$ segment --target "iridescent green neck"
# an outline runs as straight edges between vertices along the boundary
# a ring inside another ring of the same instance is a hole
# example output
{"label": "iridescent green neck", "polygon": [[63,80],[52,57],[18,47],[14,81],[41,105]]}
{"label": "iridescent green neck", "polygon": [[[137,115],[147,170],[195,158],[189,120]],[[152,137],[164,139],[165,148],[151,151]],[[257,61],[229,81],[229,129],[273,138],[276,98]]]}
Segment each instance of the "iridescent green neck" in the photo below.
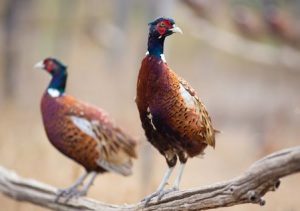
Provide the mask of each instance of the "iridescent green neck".
{"label": "iridescent green neck", "polygon": [[164,45],[165,37],[161,37],[155,36],[150,33],[149,35],[148,42],[148,49],[149,55],[153,55],[159,57],[161,57],[162,54],[164,54]]}
{"label": "iridescent green neck", "polygon": [[48,87],[48,91],[50,89],[57,90],[61,96],[65,91],[67,79],[67,73],[66,68],[63,68],[63,69],[56,73],[52,75],[52,79]]}

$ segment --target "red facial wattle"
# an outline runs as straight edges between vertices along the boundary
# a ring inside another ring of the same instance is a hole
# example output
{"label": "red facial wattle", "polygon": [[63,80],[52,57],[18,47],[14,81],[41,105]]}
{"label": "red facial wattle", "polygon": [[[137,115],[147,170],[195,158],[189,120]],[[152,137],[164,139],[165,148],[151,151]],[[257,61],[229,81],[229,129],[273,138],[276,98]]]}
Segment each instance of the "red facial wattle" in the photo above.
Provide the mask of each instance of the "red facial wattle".
{"label": "red facial wattle", "polygon": [[170,21],[166,20],[164,21],[163,21],[157,24],[157,30],[160,35],[162,35],[166,34],[167,30],[173,27],[172,26],[172,25]]}
{"label": "red facial wattle", "polygon": [[157,31],[158,31],[160,35],[164,35],[166,32],[166,28],[164,27],[158,27]]}
{"label": "red facial wattle", "polygon": [[55,67],[55,66],[54,62],[50,61],[45,61],[45,68],[50,74],[52,71]]}

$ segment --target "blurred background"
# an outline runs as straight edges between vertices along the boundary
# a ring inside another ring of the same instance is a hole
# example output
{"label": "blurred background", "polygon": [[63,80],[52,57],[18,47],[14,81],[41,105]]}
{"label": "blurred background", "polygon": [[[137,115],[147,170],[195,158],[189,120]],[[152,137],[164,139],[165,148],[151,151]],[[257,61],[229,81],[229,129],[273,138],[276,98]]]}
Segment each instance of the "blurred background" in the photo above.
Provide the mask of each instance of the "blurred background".
{"label": "blurred background", "polygon": [[[163,157],[146,142],[134,101],[137,76],[141,61],[146,52],[148,28],[147,23],[159,16],[170,16],[176,20],[176,24],[182,28],[185,34],[171,36],[166,40],[165,55],[170,67],[188,81],[195,89],[209,111],[215,127],[223,132],[217,136],[217,145],[215,150],[207,149],[204,159],[191,159],[186,168],[181,185],[182,189],[198,187],[229,179],[240,174],[254,161],[271,152],[285,148],[299,145],[300,129],[300,0],[151,0],[112,0],[108,1],[90,0],[53,0],[49,1],[27,0],[1,0],[0,6],[0,165],[14,170],[20,175],[47,183],[60,188],[70,186],[83,171],[81,167],[62,155],[48,143],[42,124],[39,105],[41,97],[51,78],[44,72],[32,68],[34,64],[48,56],[58,57],[69,66],[68,94],[106,109],[117,123],[140,140],[139,157],[134,166],[134,174],[127,178],[113,174],[99,175],[88,196],[107,203],[135,203],[156,189],[167,166]],[[265,207],[261,208],[257,205],[242,205],[218,210],[251,210],[294,211],[299,210],[300,175],[294,175],[284,179],[278,191],[267,194]],[[1,210],[15,211],[32,210],[37,211],[45,209],[29,204],[16,202],[0,195]]]}

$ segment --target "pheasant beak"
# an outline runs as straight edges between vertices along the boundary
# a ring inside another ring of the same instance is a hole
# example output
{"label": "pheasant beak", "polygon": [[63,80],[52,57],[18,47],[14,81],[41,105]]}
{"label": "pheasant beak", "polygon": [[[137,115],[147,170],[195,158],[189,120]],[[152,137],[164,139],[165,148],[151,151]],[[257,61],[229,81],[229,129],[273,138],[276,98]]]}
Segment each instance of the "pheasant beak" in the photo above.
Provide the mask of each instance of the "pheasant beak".
{"label": "pheasant beak", "polygon": [[45,66],[43,62],[44,61],[41,61],[37,63],[34,65],[34,68],[39,69],[44,69],[45,67]]}
{"label": "pheasant beak", "polygon": [[174,24],[173,27],[174,28],[168,29],[174,33],[178,33],[183,34],[183,31],[178,27]]}

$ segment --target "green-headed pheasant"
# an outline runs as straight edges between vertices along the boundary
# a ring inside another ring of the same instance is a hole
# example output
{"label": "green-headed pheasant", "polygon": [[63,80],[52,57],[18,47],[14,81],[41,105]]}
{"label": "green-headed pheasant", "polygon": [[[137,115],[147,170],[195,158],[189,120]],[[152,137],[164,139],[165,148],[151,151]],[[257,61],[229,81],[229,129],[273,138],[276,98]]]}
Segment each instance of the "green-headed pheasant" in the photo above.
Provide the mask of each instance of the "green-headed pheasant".
{"label": "green-headed pheasant", "polygon": [[[181,29],[175,25],[174,20],[167,18],[159,18],[149,24],[148,50],[145,57],[142,62],[138,77],[136,102],[140,115],[141,122],[148,140],[165,158],[168,165],[168,169],[156,192],[145,198],[146,204],[157,195],[159,200],[165,193],[179,189],[179,184],[181,179],[185,164],[189,158],[202,154],[207,145],[215,147],[215,136],[216,130],[212,127],[211,120],[204,106],[198,98],[194,89],[183,79],[170,69],[166,62],[164,55],[164,42],[166,37],[177,32],[182,33]],[[178,175],[172,188],[168,190],[164,190],[168,180],[177,162],[177,157],[180,162],[180,167]]]}
{"label": "green-headed pheasant", "polygon": [[[101,109],[91,105],[84,103],[69,95],[65,94],[66,83],[67,79],[67,67],[56,59],[52,58],[48,58],[34,65],[36,68],[40,68],[45,70],[53,77],[41,100],[41,110],[44,126],[47,136],[50,141],[58,150],[84,167],[86,171],[71,187],[59,191],[57,198],[64,197],[68,199],[74,196],[81,196],[86,194],[93,181],[98,173],[113,172],[126,176],[131,174],[132,166],[132,158],[136,158],[136,141],[115,125],[106,113]],[[90,179],[80,190],[79,188],[90,173]]]}

